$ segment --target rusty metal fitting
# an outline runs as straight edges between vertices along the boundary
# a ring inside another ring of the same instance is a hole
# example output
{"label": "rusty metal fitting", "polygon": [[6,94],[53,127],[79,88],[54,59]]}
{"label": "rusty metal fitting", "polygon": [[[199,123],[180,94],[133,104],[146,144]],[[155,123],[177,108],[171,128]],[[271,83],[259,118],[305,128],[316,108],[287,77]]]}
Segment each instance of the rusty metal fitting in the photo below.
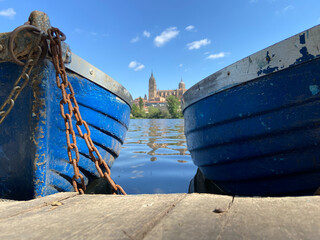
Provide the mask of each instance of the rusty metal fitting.
{"label": "rusty metal fitting", "polygon": [[16,28],[16,29],[12,31],[9,37],[8,46],[8,50],[12,60],[18,65],[23,66],[27,65],[26,64],[18,59],[15,55],[14,50],[14,41],[18,34],[19,33],[24,30],[29,30],[29,31],[34,33],[40,35],[41,40],[39,41],[45,41],[45,42],[46,43],[41,45],[43,55],[39,57],[42,58],[44,53],[44,55],[45,56],[46,55],[48,47],[48,46],[44,37],[43,39],[44,34],[45,33],[38,28],[32,25],[23,25]]}

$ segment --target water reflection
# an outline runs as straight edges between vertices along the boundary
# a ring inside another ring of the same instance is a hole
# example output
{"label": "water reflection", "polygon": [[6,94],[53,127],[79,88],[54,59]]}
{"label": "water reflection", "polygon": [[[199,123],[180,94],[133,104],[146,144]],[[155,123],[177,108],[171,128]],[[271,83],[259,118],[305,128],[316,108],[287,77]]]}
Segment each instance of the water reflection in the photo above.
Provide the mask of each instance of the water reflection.
{"label": "water reflection", "polygon": [[184,134],[184,123],[182,119],[133,119],[130,123],[129,131],[119,157],[116,161],[112,169],[112,174],[117,182],[125,187],[128,193],[158,193],[187,192],[188,184],[190,180],[196,172],[196,168],[193,164],[190,154],[187,148],[186,140]]}
{"label": "water reflection", "polygon": [[[139,123],[142,122],[149,124],[135,124],[135,121],[130,128],[130,132],[135,134],[130,134],[127,139],[128,144],[145,144],[152,150],[146,151],[135,151],[132,153],[138,153],[147,154],[151,156],[160,155],[190,155],[187,149],[186,142],[184,134],[183,121],[181,120],[172,120],[176,122],[174,125],[170,120],[149,119],[151,120],[138,120]],[[154,161],[158,158],[154,157],[150,157],[150,161]]]}

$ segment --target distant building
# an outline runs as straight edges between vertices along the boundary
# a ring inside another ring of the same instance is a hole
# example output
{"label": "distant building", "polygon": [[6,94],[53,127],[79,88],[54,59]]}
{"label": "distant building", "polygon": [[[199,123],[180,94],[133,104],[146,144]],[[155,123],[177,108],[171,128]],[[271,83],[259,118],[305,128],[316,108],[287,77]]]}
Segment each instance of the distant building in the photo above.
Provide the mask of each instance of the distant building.
{"label": "distant building", "polygon": [[154,102],[152,101],[159,102],[166,102],[166,98],[171,95],[173,95],[175,96],[181,101],[183,94],[188,90],[185,88],[185,84],[181,78],[181,80],[178,86],[179,88],[175,90],[157,90],[156,81],[153,75],[153,73],[151,73],[151,77],[149,79],[149,95],[148,102]]}
{"label": "distant building", "polygon": [[[179,89],[173,90],[157,90],[156,81],[153,75],[153,73],[151,73],[151,77],[149,79],[149,89],[148,93],[149,97],[148,99],[146,94],[143,99],[144,109],[147,111],[150,106],[156,107],[160,109],[166,109],[166,98],[171,95],[175,96],[181,101],[183,94],[188,90],[185,88],[185,84],[182,79],[179,83],[178,88]],[[140,98],[136,98],[133,103],[139,106],[139,104]]]}

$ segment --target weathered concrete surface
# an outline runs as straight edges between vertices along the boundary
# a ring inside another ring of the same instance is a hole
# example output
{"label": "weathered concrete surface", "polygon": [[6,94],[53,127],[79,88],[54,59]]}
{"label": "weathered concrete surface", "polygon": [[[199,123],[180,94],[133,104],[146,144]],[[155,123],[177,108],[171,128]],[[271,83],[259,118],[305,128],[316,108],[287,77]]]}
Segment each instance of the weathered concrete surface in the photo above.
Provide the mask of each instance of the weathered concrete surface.
{"label": "weathered concrete surface", "polygon": [[243,198],[205,194],[137,195],[124,196],[102,195],[76,195],[72,193],[61,193],[56,195],[25,202],[0,202],[0,239],[134,239],[320,239],[320,196],[289,198]]}

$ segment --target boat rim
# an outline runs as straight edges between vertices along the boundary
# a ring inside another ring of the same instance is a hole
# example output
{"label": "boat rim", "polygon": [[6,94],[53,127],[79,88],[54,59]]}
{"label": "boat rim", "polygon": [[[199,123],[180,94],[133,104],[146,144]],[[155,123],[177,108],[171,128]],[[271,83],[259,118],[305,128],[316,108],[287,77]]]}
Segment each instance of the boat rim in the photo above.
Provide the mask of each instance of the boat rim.
{"label": "boat rim", "polygon": [[124,101],[131,107],[133,103],[133,99],[131,95],[127,89],[123,87],[123,86],[108,75],[72,52],[71,53],[71,62],[64,65],[69,70],[79,75],[111,92]]}
{"label": "boat rim", "polygon": [[269,74],[297,65],[320,57],[320,25],[316,26],[311,28],[286,39],[276,43],[266,48],[248,56],[212,74],[195,84],[184,93],[182,100],[182,112],[191,105],[199,101],[212,95]]}

